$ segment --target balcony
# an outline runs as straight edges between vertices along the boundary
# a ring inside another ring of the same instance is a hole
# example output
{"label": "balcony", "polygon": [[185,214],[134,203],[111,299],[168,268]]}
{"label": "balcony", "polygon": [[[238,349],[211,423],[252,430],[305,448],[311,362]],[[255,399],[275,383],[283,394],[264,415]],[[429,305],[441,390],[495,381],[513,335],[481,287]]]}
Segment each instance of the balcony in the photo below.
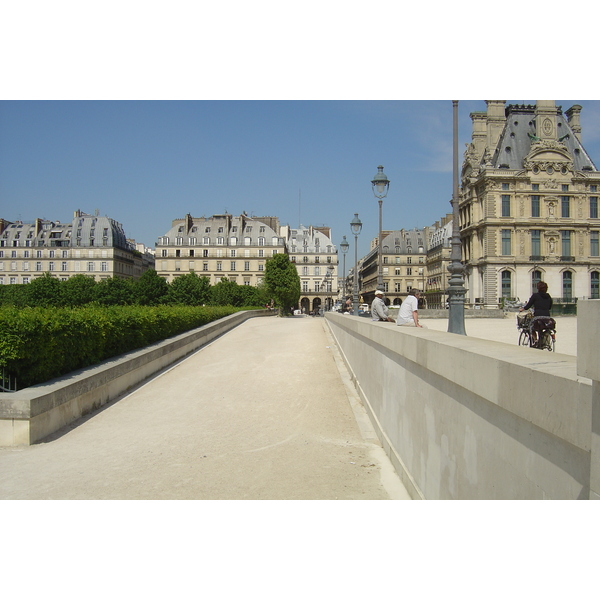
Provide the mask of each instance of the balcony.
{"label": "balcony", "polygon": [[546,260],[546,257],[537,255],[532,255],[529,257],[529,261],[532,262],[542,262]]}
{"label": "balcony", "polygon": [[561,256],[560,259],[561,262],[574,262],[575,260],[575,256]]}

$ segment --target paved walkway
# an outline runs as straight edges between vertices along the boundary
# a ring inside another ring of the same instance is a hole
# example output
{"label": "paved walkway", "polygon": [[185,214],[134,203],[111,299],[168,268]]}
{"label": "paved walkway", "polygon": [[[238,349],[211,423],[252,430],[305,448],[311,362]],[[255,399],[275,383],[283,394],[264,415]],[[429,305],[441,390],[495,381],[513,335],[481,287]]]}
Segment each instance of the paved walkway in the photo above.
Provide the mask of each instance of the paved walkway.
{"label": "paved walkway", "polygon": [[[465,319],[465,328],[467,336],[497,341],[517,346],[519,334],[516,325],[516,313],[510,313],[503,319],[471,318]],[[556,316],[556,341],[555,352],[573,356],[577,356],[577,316]],[[442,331],[448,331],[448,319],[422,319],[423,324],[432,329]]]}
{"label": "paved walkway", "polygon": [[343,366],[324,319],[304,317],[282,319],[273,317],[251,319],[125,396],[45,441],[29,447],[0,448],[0,499],[406,499],[410,498],[375,436]]}

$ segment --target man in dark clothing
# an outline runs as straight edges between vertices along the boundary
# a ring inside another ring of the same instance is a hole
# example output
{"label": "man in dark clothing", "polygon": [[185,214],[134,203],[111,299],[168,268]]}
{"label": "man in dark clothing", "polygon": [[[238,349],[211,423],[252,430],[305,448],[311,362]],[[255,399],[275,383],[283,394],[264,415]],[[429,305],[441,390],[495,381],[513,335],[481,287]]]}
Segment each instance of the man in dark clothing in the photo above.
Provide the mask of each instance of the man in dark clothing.
{"label": "man in dark clothing", "polygon": [[[538,292],[533,294],[525,306],[519,309],[519,312],[533,308],[534,317],[530,324],[530,331],[533,341],[537,343],[539,329],[550,325],[547,320],[550,318],[550,312],[553,302],[552,297],[547,293],[548,285],[541,280],[537,285]],[[552,327],[556,326],[554,320],[550,319]]]}

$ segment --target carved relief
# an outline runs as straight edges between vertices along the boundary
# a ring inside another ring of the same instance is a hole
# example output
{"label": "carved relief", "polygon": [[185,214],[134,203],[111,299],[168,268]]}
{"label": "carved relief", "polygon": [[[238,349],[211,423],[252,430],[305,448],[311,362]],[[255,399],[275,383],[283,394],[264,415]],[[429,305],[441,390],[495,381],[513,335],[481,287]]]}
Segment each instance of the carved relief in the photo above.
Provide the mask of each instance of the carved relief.
{"label": "carved relief", "polygon": [[580,219],[584,217],[583,208],[583,198],[580,197],[578,200],[578,218],[580,218]]}
{"label": "carved relief", "polygon": [[550,180],[546,180],[543,184],[543,187],[547,189],[557,189],[559,184],[558,183],[556,179],[548,179]]}

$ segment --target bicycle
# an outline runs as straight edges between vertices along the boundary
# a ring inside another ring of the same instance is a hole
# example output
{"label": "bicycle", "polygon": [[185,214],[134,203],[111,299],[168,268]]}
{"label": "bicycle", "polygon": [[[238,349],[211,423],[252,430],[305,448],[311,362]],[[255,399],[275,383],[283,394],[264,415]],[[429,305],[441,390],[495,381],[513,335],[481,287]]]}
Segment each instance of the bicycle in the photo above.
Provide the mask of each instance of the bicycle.
{"label": "bicycle", "polygon": [[[556,323],[554,319],[550,317],[540,317],[534,318],[532,312],[528,310],[527,312],[517,314],[517,329],[520,331],[518,344],[522,346],[530,346],[528,347],[554,352],[556,343]],[[535,332],[537,336],[532,335]]]}

